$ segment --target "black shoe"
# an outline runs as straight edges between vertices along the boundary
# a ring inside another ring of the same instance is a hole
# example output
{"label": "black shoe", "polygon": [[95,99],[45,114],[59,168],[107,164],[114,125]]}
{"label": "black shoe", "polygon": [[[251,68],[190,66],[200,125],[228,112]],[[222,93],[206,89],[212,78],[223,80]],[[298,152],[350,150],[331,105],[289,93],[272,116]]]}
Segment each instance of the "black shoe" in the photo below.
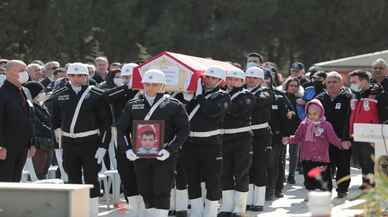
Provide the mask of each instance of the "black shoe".
{"label": "black shoe", "polygon": [[216,216],[219,217],[233,217],[233,213],[229,212],[221,212]]}
{"label": "black shoe", "polygon": [[293,184],[292,185],[296,184],[295,178],[293,176],[289,176],[287,180],[288,185],[289,184]]}
{"label": "black shoe", "polygon": [[284,196],[283,190],[282,189],[280,190],[276,190],[275,194],[276,198],[283,198]]}
{"label": "black shoe", "polygon": [[233,213],[231,217],[246,217],[246,215],[242,213]]}
{"label": "black shoe", "polygon": [[174,216],[175,214],[175,210],[170,210],[168,214],[168,216]]}
{"label": "black shoe", "polygon": [[252,206],[251,212],[252,211],[257,212],[261,212],[265,209],[264,208],[263,206]]}
{"label": "black shoe", "polygon": [[337,194],[337,198],[342,199],[342,198],[346,198],[347,197],[347,193],[345,192],[338,192]]}
{"label": "black shoe", "polygon": [[275,198],[275,194],[273,192],[269,192],[267,193],[266,191],[265,200],[268,201],[273,201]]}
{"label": "black shoe", "polygon": [[246,210],[251,211],[252,211],[253,205],[247,205],[246,208]]}
{"label": "black shoe", "polygon": [[187,217],[188,215],[187,211],[175,211],[175,217]]}

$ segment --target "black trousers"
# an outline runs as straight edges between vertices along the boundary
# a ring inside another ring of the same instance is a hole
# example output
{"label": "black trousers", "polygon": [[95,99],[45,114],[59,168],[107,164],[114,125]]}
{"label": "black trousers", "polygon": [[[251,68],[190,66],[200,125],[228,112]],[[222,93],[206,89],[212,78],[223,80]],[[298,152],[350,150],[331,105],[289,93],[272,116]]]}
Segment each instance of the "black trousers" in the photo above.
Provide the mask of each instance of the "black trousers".
{"label": "black trousers", "polygon": [[135,169],[138,187],[140,194],[144,200],[145,206],[148,210],[149,208],[164,209],[170,210],[170,193],[174,175],[175,165],[176,161],[175,156],[171,156],[164,161],[160,161],[155,159],[139,159],[134,162]]}
{"label": "black trousers", "polygon": [[[328,163],[320,162],[306,161],[302,161],[303,170],[304,176],[304,184],[306,189],[310,191],[318,189],[324,191],[331,191],[331,187],[330,189],[329,182],[331,182],[331,176],[330,167],[329,169],[330,164]],[[308,174],[312,169],[317,168],[317,167],[321,167],[321,179],[319,180],[313,177],[309,177]]]}
{"label": "black trousers", "polygon": [[285,169],[286,161],[286,150],[287,150],[285,145],[279,144],[280,145],[280,149],[279,170],[278,177],[275,190],[277,192],[282,192],[283,188],[284,188],[285,176]]}
{"label": "black trousers", "polygon": [[278,136],[274,135],[272,139],[272,150],[269,155],[268,166],[267,170],[268,174],[267,188],[271,191],[275,191],[278,185],[279,178],[280,174],[281,160],[281,151],[284,145],[281,142],[281,138]]}
{"label": "black trousers", "polygon": [[235,190],[241,192],[247,192],[249,189],[249,171],[251,166],[253,153],[252,148],[252,136],[246,136],[238,140],[228,141],[223,144],[223,154],[222,177],[222,186],[223,190]]}
{"label": "black trousers", "polygon": [[[352,153],[351,149],[347,150],[343,150],[339,149],[333,145],[330,145],[329,150],[329,154],[331,163],[330,166],[332,167],[332,171],[336,171],[336,182],[341,181],[337,186],[337,192],[340,193],[344,193],[348,192],[348,190],[350,183],[350,164]],[[331,189],[333,185],[332,184],[331,179],[329,182],[329,188]],[[347,177],[348,175],[349,179],[340,180],[346,177]]]}
{"label": "black trousers", "polygon": [[137,185],[136,175],[134,167],[134,162],[128,160],[126,156],[125,151],[121,150],[120,150],[116,152],[117,166],[118,172],[120,176],[121,181],[124,192],[124,195],[127,197],[135,196],[139,194],[138,190]]}
{"label": "black trousers", "polygon": [[181,153],[179,153],[177,163],[175,172],[176,184],[176,189],[179,190],[186,190],[188,186],[187,176],[185,172],[184,165],[183,154]]}
{"label": "black trousers", "polygon": [[[374,147],[372,147],[370,143],[360,142],[353,142],[352,148],[355,152],[355,156],[357,159],[362,171],[362,175],[365,176],[369,174],[374,174],[374,161],[372,156],[374,155]],[[365,182],[365,180],[362,181]]]}
{"label": "black trousers", "polygon": [[98,180],[98,173],[101,169],[101,165],[97,165],[97,160],[95,159],[95,155],[99,138],[95,136],[79,139],[73,139],[67,138],[63,143],[63,166],[65,171],[68,175],[70,185],[71,184],[82,184],[82,177],[84,177],[85,184],[90,184],[94,186],[90,191],[90,197],[92,198],[100,196],[100,186]]}
{"label": "black trousers", "polygon": [[184,165],[188,181],[188,185],[189,199],[194,199],[202,197],[201,186],[201,182],[204,181],[206,185],[207,194],[206,196],[208,200],[215,201],[221,199],[221,178],[223,157],[222,156],[222,149],[220,144],[196,144],[187,142],[183,147],[183,152]]}
{"label": "black trousers", "polygon": [[4,160],[0,160],[0,182],[20,182],[23,168],[25,164],[27,156],[28,148],[24,149],[22,148],[18,150],[8,149],[7,150],[7,158]]}
{"label": "black trousers", "polygon": [[253,143],[252,145],[253,149],[253,153],[252,164],[250,171],[250,184],[253,184],[257,186],[266,186],[268,179],[268,171],[267,169],[269,164],[269,160],[270,150],[266,149],[266,147],[271,146],[272,142],[272,134],[270,128],[264,129],[254,131]]}

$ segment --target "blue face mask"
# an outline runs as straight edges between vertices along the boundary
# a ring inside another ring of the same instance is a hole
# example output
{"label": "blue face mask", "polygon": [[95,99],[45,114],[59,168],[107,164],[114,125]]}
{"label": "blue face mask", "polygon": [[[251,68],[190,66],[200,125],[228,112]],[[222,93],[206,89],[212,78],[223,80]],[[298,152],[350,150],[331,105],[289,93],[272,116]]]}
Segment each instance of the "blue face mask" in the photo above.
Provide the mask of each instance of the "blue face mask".
{"label": "blue face mask", "polygon": [[1,87],[6,79],[6,76],[2,74],[0,74],[0,87]]}

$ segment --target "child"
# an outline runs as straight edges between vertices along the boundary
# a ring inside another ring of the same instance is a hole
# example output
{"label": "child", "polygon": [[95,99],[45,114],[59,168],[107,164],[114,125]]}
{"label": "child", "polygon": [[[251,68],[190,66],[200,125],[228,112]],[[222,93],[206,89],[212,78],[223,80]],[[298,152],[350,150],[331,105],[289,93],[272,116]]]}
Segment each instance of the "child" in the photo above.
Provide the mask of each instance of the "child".
{"label": "child", "polygon": [[[318,99],[314,99],[306,104],[306,110],[307,116],[300,124],[294,136],[283,138],[283,144],[299,144],[300,152],[300,158],[302,162],[305,182],[305,186],[308,191],[319,189],[325,191],[331,191],[327,186],[328,181],[332,178],[328,167],[330,162],[329,157],[329,144],[332,144],[342,149],[350,149],[350,143],[341,141],[336,135],[331,124],[325,119],[323,106]],[[318,180],[314,177],[309,177],[308,174],[310,170],[319,167],[321,171],[321,180]]]}

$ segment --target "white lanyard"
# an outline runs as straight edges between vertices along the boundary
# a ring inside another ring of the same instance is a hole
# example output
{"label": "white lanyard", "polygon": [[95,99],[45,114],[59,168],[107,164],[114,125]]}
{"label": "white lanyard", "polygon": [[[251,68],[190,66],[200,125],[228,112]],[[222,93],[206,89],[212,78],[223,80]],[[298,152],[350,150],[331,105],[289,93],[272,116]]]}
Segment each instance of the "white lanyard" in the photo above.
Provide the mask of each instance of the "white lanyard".
{"label": "white lanyard", "polygon": [[246,91],[244,90],[240,90],[242,91],[237,92],[231,96],[231,100],[235,99],[235,98],[244,92]]}
{"label": "white lanyard", "polygon": [[165,95],[162,97],[154,104],[146,115],[144,119],[146,121],[148,121],[152,115],[162,102],[170,96],[166,94],[167,95]]}
{"label": "white lanyard", "polygon": [[[193,120],[192,119],[198,111],[200,107],[200,104],[199,104],[197,105],[196,105],[189,115],[189,121]],[[209,99],[213,94],[209,94],[205,96],[205,99]]]}
{"label": "white lanyard", "polygon": [[77,104],[72,120],[70,127],[70,134],[74,134],[74,131],[75,125],[77,121],[79,115],[80,109],[84,100],[90,91],[93,87],[94,86],[89,86],[83,93],[81,96],[81,97]]}

